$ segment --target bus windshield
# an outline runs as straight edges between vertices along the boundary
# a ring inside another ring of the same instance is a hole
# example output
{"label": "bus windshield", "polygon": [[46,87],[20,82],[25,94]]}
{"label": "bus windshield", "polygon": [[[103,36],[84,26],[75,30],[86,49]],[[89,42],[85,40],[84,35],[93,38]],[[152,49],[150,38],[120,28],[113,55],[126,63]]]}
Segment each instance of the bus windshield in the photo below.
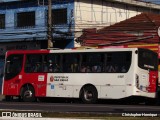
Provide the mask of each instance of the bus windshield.
{"label": "bus windshield", "polygon": [[155,52],[144,49],[139,49],[138,56],[138,66],[143,69],[150,70],[157,70],[158,59],[157,58],[157,53],[155,53]]}
{"label": "bus windshield", "polygon": [[23,59],[23,55],[13,55],[15,54],[11,55],[8,57],[7,57],[6,61],[5,76],[5,80],[7,80],[12,78],[19,74],[22,68]]}

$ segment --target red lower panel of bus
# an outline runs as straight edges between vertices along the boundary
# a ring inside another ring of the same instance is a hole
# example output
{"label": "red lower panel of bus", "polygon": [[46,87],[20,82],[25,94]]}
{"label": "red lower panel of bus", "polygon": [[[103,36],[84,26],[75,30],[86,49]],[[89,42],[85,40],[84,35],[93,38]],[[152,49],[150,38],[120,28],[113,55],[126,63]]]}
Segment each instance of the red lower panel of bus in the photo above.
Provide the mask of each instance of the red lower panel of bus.
{"label": "red lower panel of bus", "polygon": [[35,96],[42,96],[40,97],[45,96],[46,96],[46,92],[47,78],[47,73],[32,73],[34,74],[30,73],[32,74],[24,74],[23,77],[23,81],[24,81],[26,82],[22,84],[24,84],[28,83],[32,84],[32,85],[34,88],[35,92]]}
{"label": "red lower panel of bus", "polygon": [[19,75],[14,78],[10,80],[6,80],[4,81],[3,94],[5,95],[9,95],[16,96],[20,95],[20,91],[22,90],[22,87],[24,87],[28,84],[32,85],[32,88],[33,86],[35,92],[35,96],[46,96],[46,92],[47,78],[47,74],[45,73],[39,74],[41,73],[31,73],[29,74],[21,74],[21,79],[18,77]]}
{"label": "red lower panel of bus", "polygon": [[158,78],[158,73],[155,71],[150,71],[149,74],[149,83],[148,92],[156,92],[156,88],[157,84],[156,86]]}

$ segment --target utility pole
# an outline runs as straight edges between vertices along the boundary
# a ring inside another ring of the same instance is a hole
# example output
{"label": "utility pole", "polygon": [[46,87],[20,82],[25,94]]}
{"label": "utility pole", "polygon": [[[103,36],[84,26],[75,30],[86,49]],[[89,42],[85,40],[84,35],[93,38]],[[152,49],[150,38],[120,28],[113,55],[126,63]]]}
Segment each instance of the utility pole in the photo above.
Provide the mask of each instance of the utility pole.
{"label": "utility pole", "polygon": [[52,34],[52,0],[48,0],[48,48],[53,48]]}

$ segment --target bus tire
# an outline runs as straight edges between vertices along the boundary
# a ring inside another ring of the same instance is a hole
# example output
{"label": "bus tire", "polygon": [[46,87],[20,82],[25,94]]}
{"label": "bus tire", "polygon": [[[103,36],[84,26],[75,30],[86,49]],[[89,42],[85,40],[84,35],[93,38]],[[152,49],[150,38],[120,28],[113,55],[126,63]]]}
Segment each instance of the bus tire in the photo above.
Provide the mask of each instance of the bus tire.
{"label": "bus tire", "polygon": [[96,102],[98,98],[98,94],[96,88],[92,86],[86,86],[82,88],[81,94],[81,98],[83,102],[84,103],[88,104],[95,103],[96,103]]}
{"label": "bus tire", "polygon": [[22,94],[21,95],[22,101],[27,102],[34,102],[36,100],[35,96],[35,92],[34,88],[30,85],[27,85],[23,87],[22,90]]}

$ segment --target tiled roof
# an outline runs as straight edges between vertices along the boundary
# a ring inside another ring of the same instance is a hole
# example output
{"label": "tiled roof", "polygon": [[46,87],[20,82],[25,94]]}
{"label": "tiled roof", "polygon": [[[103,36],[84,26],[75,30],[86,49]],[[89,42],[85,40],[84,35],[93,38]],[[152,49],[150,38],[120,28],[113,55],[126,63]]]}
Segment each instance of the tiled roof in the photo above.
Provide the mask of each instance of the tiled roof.
{"label": "tiled roof", "polygon": [[[113,44],[117,42],[123,41],[126,41],[126,43],[124,42],[122,43],[125,44],[134,44],[138,42],[139,44],[142,43],[158,43],[160,40],[160,39],[157,34],[158,27],[160,26],[160,16],[159,14],[147,13],[142,13],[124,21],[123,21],[107,27],[105,27],[99,30],[93,29],[84,30],[83,34],[80,38],[79,40],[81,41],[82,45],[86,45],[105,44]],[[140,39],[138,38],[145,38],[138,41],[136,41],[136,39]],[[152,38],[148,36],[152,36],[154,38]],[[134,41],[135,39],[135,43]],[[147,39],[148,38],[150,39]],[[129,41],[131,42],[128,42]]]}

